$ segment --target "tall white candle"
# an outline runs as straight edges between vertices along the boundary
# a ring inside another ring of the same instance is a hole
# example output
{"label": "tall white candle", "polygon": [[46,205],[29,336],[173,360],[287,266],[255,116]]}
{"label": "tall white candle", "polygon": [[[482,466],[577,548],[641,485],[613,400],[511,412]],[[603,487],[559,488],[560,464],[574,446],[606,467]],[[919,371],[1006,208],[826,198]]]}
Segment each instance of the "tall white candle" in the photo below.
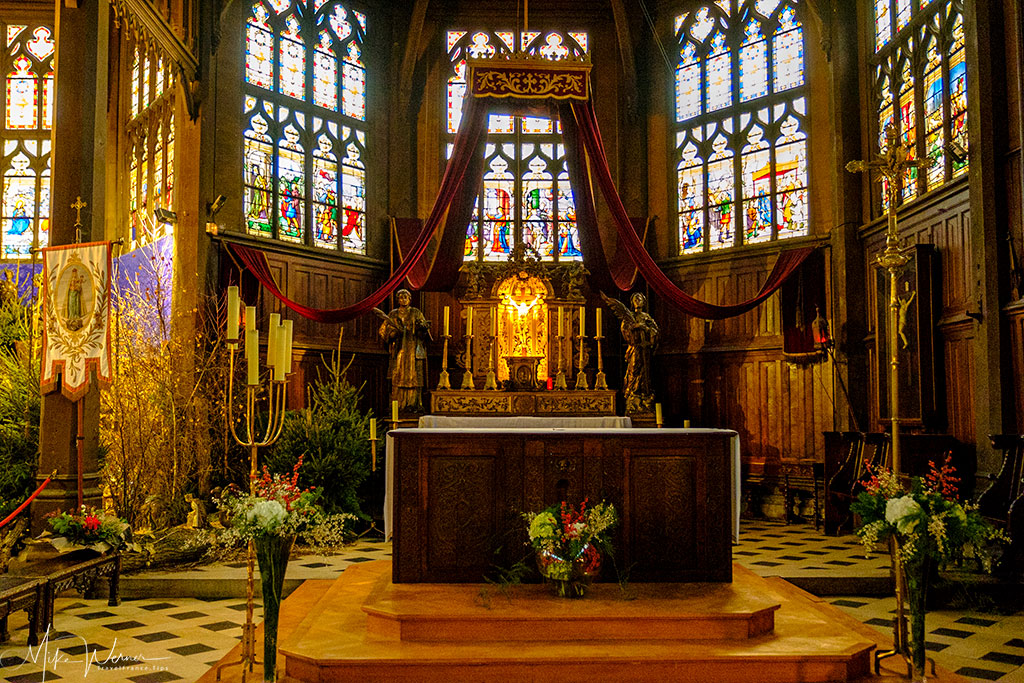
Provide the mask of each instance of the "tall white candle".
{"label": "tall white candle", "polygon": [[656,425],[661,426],[663,422],[662,404],[656,402],[655,407],[655,413]]}
{"label": "tall white candle", "polygon": [[559,306],[557,310],[557,329],[558,337],[563,337],[563,307]]}
{"label": "tall white candle", "polygon": [[240,304],[239,290],[237,286],[229,286],[228,291],[227,320],[227,339],[230,341],[236,341],[239,336],[239,326]]}
{"label": "tall white candle", "polygon": [[602,310],[599,306],[595,309],[596,319],[596,336],[601,338],[602,334]]}
{"label": "tall white candle", "polygon": [[377,423],[376,418],[370,418],[370,440],[376,440],[377,436]]}
{"label": "tall white candle", "polygon": [[259,330],[254,328],[247,328],[245,334],[245,349],[247,364],[247,384],[253,386],[258,385],[259,381]]}
{"label": "tall white candle", "polygon": [[496,339],[498,326],[497,323],[497,307],[491,307],[491,337]]}
{"label": "tall white candle", "polygon": [[267,365],[272,369],[276,369],[279,363],[279,353],[281,349],[279,345],[279,336],[281,331],[281,316],[277,313],[272,313],[269,317],[269,334],[267,354]]}
{"label": "tall white candle", "polygon": [[284,331],[284,346],[283,365],[286,374],[292,373],[293,351],[293,329],[294,321],[290,320],[283,321]]}
{"label": "tall white candle", "polygon": [[399,418],[398,417],[399,413],[398,400],[393,400],[391,404],[392,412],[392,422],[397,423]]}
{"label": "tall white candle", "polygon": [[275,359],[275,364],[273,367],[273,378],[277,381],[284,381],[286,378],[286,338],[287,334],[285,326],[279,323],[276,327],[277,333],[275,343],[275,349],[274,353]]}
{"label": "tall white candle", "polygon": [[584,306],[579,306],[579,331],[580,337],[585,337],[585,324],[586,310]]}
{"label": "tall white candle", "polygon": [[449,335],[449,328],[450,306],[446,305],[443,310],[443,332],[444,336]]}
{"label": "tall white candle", "polygon": [[466,336],[473,336],[473,307],[471,306],[467,308],[467,313]]}
{"label": "tall white candle", "polygon": [[245,327],[246,331],[255,329],[255,322],[256,310],[254,306],[246,306],[245,311]]}

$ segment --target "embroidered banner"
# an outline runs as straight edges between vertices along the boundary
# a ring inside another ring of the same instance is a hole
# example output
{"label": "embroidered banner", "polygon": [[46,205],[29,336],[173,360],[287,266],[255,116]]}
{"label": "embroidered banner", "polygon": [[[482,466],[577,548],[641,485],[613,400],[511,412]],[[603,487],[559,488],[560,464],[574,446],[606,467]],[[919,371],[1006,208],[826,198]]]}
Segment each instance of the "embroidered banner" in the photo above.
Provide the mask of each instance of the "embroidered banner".
{"label": "embroidered banner", "polygon": [[476,97],[517,98],[572,99],[587,100],[589,96],[589,72],[592,65],[588,62],[559,61],[549,64],[539,64],[537,60],[520,61],[468,60],[471,93]]}
{"label": "embroidered banner", "polygon": [[110,294],[111,250],[109,242],[57,246],[44,249],[43,298],[43,318],[41,388],[45,394],[57,389],[59,372],[62,393],[71,401],[79,400],[87,392],[90,379],[89,368],[95,368],[101,386],[110,382]]}

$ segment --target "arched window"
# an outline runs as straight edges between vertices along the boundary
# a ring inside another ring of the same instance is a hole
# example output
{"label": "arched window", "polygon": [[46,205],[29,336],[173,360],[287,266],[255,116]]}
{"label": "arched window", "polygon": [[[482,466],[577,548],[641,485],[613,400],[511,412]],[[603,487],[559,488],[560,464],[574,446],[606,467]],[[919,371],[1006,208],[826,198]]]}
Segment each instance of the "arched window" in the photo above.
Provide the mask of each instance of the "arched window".
{"label": "arched window", "polygon": [[679,57],[675,77],[675,151],[679,251],[682,255],[809,234],[808,197],[807,112],[805,77],[804,40],[798,0],[719,0],[676,17],[675,26]]}
{"label": "arched window", "polygon": [[131,66],[124,89],[127,100],[127,121],[124,128],[126,139],[124,147],[126,155],[125,166],[128,176],[127,214],[128,235],[130,248],[141,246],[166,234],[171,227],[157,218],[156,209],[174,210],[174,117],[175,99],[170,65],[137,36],[128,35],[126,39],[124,55]]}
{"label": "arched window", "polygon": [[[465,260],[505,261],[517,243],[524,243],[547,261],[582,261],[573,194],[569,182],[560,124],[548,118],[490,114],[485,155],[482,196],[477,200],[466,235]],[[521,51],[553,60],[584,56],[588,50],[588,34],[580,32],[534,31],[454,31],[447,32],[447,51],[450,62],[447,84],[446,114],[449,156],[461,119],[462,105],[466,90],[466,59],[511,54],[518,41]]]}
{"label": "arched window", "polygon": [[0,131],[0,177],[2,181],[0,192],[0,259],[7,260],[29,259],[33,248],[47,246],[49,227],[51,136],[53,113],[54,81],[53,65],[54,43],[51,27],[24,23],[0,23],[0,29],[6,40],[2,64],[4,79],[4,106],[3,125]]}
{"label": "arched window", "polygon": [[[898,196],[902,204],[965,173],[967,169],[967,117],[965,46],[962,0],[870,0],[874,25],[873,90],[876,102],[876,136],[878,148],[884,143],[886,126],[895,125],[901,141],[915,143],[918,158],[928,157],[929,166],[908,169],[900,184]],[[883,179],[882,210],[888,208],[887,184]]]}
{"label": "arched window", "polygon": [[246,69],[244,95],[244,208],[246,228],[249,234],[357,254],[366,254],[365,177],[366,135],[366,69],[362,55],[366,32],[366,16],[341,3],[323,0],[255,0],[246,25]]}

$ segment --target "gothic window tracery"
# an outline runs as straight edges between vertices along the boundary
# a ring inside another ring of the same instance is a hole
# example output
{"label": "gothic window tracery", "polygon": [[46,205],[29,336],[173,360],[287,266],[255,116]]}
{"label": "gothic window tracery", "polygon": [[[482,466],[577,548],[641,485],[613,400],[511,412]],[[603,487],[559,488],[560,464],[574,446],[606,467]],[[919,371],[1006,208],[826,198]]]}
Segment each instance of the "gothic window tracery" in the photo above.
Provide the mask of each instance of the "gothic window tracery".
{"label": "gothic window tracery", "polygon": [[[465,260],[505,261],[520,241],[533,248],[544,261],[582,261],[573,193],[570,185],[560,124],[551,118],[493,113],[489,115],[482,194],[478,197],[466,235]],[[447,53],[450,61],[446,94],[446,130],[449,141],[447,148],[450,157],[454,136],[461,122],[462,106],[466,93],[466,59],[510,55],[516,50],[554,60],[585,55],[588,51],[588,36],[585,32],[531,31],[526,32],[453,30],[447,32]]]}
{"label": "gothic window tracery", "polygon": [[[876,152],[884,142],[886,126],[895,125],[901,141],[915,145],[917,157],[928,159],[928,166],[909,169],[901,180],[897,195],[900,203],[905,203],[966,173],[968,148],[965,50],[962,0],[871,0],[874,34],[874,56],[869,60],[873,76],[872,89],[875,100],[875,126]],[[888,209],[888,185],[883,181],[880,204],[883,211]]]}
{"label": "gothic window tracery", "polygon": [[0,24],[6,48],[2,62],[4,81],[4,110],[0,132],[0,183],[0,260],[23,260],[31,258],[31,249],[48,245],[49,231],[51,133],[53,114],[54,83],[53,62],[54,47],[53,32],[51,26],[29,23]]}
{"label": "gothic window tracery", "polygon": [[674,94],[675,179],[679,253],[690,254],[805,235],[809,232],[807,126],[804,39],[799,0],[718,0],[676,17],[674,26],[678,52]]}
{"label": "gothic window tracery", "polygon": [[246,24],[243,163],[245,224],[248,234],[356,254],[366,254],[365,158],[366,154],[366,67],[363,56],[367,26],[367,16],[340,2],[321,0],[255,0]]}

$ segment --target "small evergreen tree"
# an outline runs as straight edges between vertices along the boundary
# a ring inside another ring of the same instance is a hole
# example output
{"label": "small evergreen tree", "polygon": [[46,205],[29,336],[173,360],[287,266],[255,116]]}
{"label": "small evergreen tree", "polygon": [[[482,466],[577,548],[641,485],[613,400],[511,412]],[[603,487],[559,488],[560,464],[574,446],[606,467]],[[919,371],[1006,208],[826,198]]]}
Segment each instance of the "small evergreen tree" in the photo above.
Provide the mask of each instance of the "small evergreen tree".
{"label": "small evergreen tree", "polygon": [[31,491],[37,463],[40,407],[38,341],[38,328],[32,325],[33,308],[8,293],[0,292],[0,517],[5,516],[20,504]]}
{"label": "small evergreen tree", "polygon": [[352,361],[342,369],[338,354],[333,354],[330,365],[325,365],[325,371],[309,389],[309,404],[306,410],[288,412],[280,439],[267,456],[267,466],[274,472],[289,472],[301,455],[305,455],[299,481],[302,487],[316,486],[322,488],[320,503],[327,513],[350,513],[367,520],[367,515],[362,511],[357,491],[370,472],[369,415],[361,413],[358,408],[362,387],[356,388],[346,380],[346,373]]}

